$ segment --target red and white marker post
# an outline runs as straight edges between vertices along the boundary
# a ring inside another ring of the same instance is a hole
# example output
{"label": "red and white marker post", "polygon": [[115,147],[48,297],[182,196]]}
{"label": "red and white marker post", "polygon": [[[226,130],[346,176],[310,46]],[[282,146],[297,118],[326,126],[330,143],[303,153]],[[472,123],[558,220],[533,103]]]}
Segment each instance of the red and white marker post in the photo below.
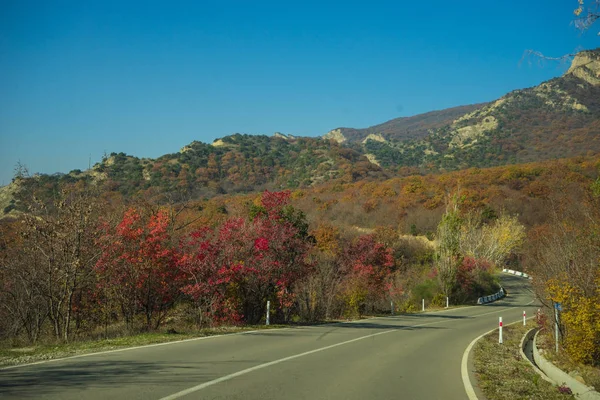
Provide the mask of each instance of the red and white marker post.
{"label": "red and white marker post", "polygon": [[502,317],[499,317],[499,344],[501,344],[503,343],[502,332],[503,325],[502,321]]}
{"label": "red and white marker post", "polygon": [[523,326],[526,326],[526,312],[524,309],[523,314]]}

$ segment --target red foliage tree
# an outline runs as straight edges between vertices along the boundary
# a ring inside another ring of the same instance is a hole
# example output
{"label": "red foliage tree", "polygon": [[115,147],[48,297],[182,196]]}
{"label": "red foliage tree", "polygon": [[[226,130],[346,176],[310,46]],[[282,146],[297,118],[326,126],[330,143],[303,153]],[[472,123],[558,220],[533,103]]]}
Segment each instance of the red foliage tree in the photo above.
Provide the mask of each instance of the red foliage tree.
{"label": "red foliage tree", "polygon": [[305,256],[311,244],[300,233],[297,220],[289,217],[298,215],[285,209],[289,200],[289,192],[267,192],[263,193],[260,210],[254,210],[254,219],[231,218],[214,230],[206,228],[194,232],[184,241],[180,267],[190,278],[183,291],[194,299],[201,313],[209,313],[213,319],[257,323],[263,316],[267,299],[276,301],[278,305],[279,319],[288,320],[290,310],[294,303],[294,296],[291,289],[295,282],[309,272],[309,266],[305,261]]}
{"label": "red foliage tree", "polygon": [[386,297],[389,291],[391,282],[390,280],[394,265],[394,259],[391,249],[380,243],[376,242],[373,235],[366,235],[360,237],[347,247],[342,265],[346,265],[344,288],[343,290],[347,305],[351,309],[351,313],[363,313],[368,302],[373,309],[376,303]]}
{"label": "red foliage tree", "polygon": [[177,252],[171,247],[171,238],[168,231],[169,223],[168,213],[163,210],[147,215],[134,208],[125,211],[123,218],[115,228],[104,225],[104,233],[99,242],[102,253],[95,267],[98,277],[99,288],[105,293],[104,301],[117,301],[127,322],[130,327],[138,311],[143,311],[148,329],[158,327],[180,294],[181,271],[177,267]]}

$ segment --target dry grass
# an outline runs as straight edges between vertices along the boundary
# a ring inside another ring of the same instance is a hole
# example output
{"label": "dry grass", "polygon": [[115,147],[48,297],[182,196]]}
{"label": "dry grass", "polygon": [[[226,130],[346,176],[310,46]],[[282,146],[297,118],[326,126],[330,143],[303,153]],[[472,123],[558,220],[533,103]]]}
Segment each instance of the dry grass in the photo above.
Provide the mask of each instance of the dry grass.
{"label": "dry grass", "polygon": [[200,330],[192,330],[185,332],[179,332],[167,333],[167,331],[159,332],[149,332],[123,336],[108,339],[75,341],[70,343],[48,343],[15,347],[8,343],[0,344],[0,366],[7,366],[60,358],[89,353],[160,343],[170,342],[202,337],[243,332],[252,330],[281,328],[281,325],[272,325],[268,326],[260,325],[260,326],[226,327],[209,328]]}
{"label": "dry grass", "polygon": [[519,348],[521,339],[531,326],[523,327],[520,323],[504,327],[503,332],[503,344],[498,344],[498,332],[495,331],[481,339],[474,348],[474,363],[479,386],[488,400],[518,399],[547,400],[558,400],[575,399],[572,395],[560,393],[558,389],[542,379],[531,367],[529,363],[521,358]]}

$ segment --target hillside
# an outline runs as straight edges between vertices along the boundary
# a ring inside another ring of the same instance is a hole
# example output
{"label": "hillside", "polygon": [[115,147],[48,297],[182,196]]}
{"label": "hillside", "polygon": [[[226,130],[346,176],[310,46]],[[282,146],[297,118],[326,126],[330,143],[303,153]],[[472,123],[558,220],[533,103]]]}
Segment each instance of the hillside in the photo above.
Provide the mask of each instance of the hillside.
{"label": "hillside", "polygon": [[334,141],[317,138],[298,138],[277,133],[273,136],[236,134],[216,140],[212,145],[196,141],[185,146],[177,153],[167,154],[155,159],[140,158],[122,153],[112,153],[88,171],[73,170],[69,174],[39,175],[26,179],[20,179],[3,190],[0,199],[5,215],[12,210],[25,212],[25,204],[34,189],[39,197],[49,196],[63,184],[84,180],[91,180],[102,185],[104,190],[120,193],[127,197],[141,196],[146,199],[164,199],[164,193],[173,201],[211,197],[227,193],[254,192],[266,189],[275,190],[285,188],[305,187],[330,181],[351,182],[363,179],[379,179],[388,176],[380,167],[370,162],[360,151],[340,145]]}
{"label": "hillside", "polygon": [[600,49],[582,52],[575,56],[571,67],[563,76],[550,80],[532,88],[513,91],[495,101],[480,105],[449,109],[444,112],[435,112],[409,118],[393,120],[365,130],[339,129],[324,135],[343,143],[361,142],[363,150],[373,162],[388,168],[403,166],[420,167],[423,171],[440,170],[452,170],[528,162],[600,152]]}
{"label": "hillside", "polygon": [[3,215],[25,210],[34,188],[39,198],[49,197],[63,184],[88,179],[101,184],[104,190],[119,193],[126,197],[139,197],[172,202],[213,197],[224,194],[309,187],[322,184],[342,184],[418,174],[532,162],[600,153],[600,50],[580,52],[574,59],[571,68],[563,75],[532,88],[516,90],[493,102],[452,108],[394,120],[365,129],[338,128],[321,138],[297,137],[277,133],[272,136],[236,134],[219,139],[211,144],[194,141],[176,153],[164,155],[156,159],[144,159],[122,153],[112,153],[88,171],[73,170],[68,174],[39,175],[4,188],[0,196]]}
{"label": "hillside", "polygon": [[359,143],[364,141],[370,135],[380,135],[388,140],[396,140],[400,141],[425,138],[432,130],[445,126],[461,116],[482,107],[487,103],[480,104],[461,106],[441,110],[433,111],[409,117],[399,117],[386,122],[363,129],[345,128],[343,127],[334,129],[323,136],[324,138],[333,139],[341,143]]}

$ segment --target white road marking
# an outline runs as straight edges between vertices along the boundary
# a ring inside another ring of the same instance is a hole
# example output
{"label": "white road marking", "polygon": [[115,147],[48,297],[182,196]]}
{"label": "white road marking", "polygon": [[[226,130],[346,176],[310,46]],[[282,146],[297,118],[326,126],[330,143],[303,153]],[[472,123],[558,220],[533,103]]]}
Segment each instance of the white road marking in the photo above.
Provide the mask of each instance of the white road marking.
{"label": "white road marking", "polygon": [[[478,400],[473,387],[470,381],[468,371],[468,362],[469,354],[474,345],[483,337],[493,332],[498,328],[493,329],[484,333],[473,340],[468,346],[464,352],[461,363],[461,373],[463,384],[469,400]],[[507,325],[507,326],[515,324],[522,321],[519,320],[514,322]],[[489,313],[477,315],[480,316],[495,313],[491,312]],[[527,306],[533,303],[535,299],[526,304]],[[499,311],[507,310],[509,308],[506,308]],[[530,317],[526,319],[531,319],[535,317]]]}
{"label": "white road marking", "polygon": [[264,330],[253,330],[241,332],[207,336],[172,341],[124,348],[96,352],[64,357],[40,361],[31,363],[8,366],[0,368],[0,370],[6,370],[54,362],[72,359],[92,356],[134,350],[138,349],[162,346],[201,340],[211,339],[215,338],[248,334],[259,332],[263,332],[290,329],[292,328],[275,328]]}
{"label": "white road marking", "polygon": [[421,324],[402,327],[372,334],[349,340],[320,348],[261,364],[209,381],[187,389],[162,398],[159,400],[174,400],[216,384],[247,374],[251,372],[305,356],[355,342],[369,338],[401,330],[447,322],[446,320],[442,320]]}
{"label": "white road marking", "polygon": [[[283,330],[294,329],[294,327],[286,327],[284,328],[273,328],[265,330],[261,329],[234,333],[230,333],[193,338],[172,341],[160,343],[121,348],[112,350],[108,350],[82,354],[45,360],[22,364],[0,367],[0,371],[37,365],[73,359],[86,357],[127,351],[183,343],[193,341],[204,340],[230,336],[250,334],[259,332],[262,333]],[[322,327],[356,323],[383,318],[381,317],[374,317],[364,319],[349,321],[344,321],[326,324],[314,325],[308,327]],[[467,307],[460,307],[443,311],[451,311],[470,308],[475,306],[471,306]],[[434,311],[428,313],[436,313]]]}
{"label": "white road marking", "polygon": [[463,383],[469,400],[478,400],[473,387],[470,381],[468,371],[468,360],[469,354],[472,348],[476,343],[479,340],[483,337],[493,332],[496,328],[484,333],[473,340],[468,346],[463,354],[461,365],[461,374]]}

